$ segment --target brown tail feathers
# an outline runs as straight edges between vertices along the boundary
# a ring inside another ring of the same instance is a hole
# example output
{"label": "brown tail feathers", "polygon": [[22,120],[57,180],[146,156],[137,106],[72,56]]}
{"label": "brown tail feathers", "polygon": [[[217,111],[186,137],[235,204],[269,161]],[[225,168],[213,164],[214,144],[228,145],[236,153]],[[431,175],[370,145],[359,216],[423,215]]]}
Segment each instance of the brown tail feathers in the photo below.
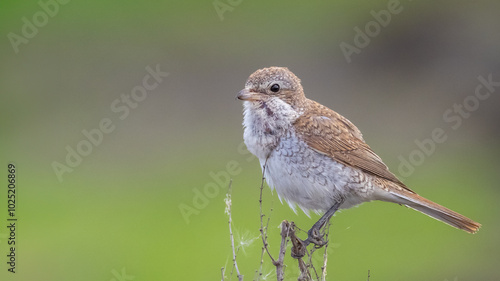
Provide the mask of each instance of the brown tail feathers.
{"label": "brown tail feathers", "polygon": [[440,205],[429,200],[414,193],[404,192],[404,194],[397,192],[399,193],[391,193],[407,202],[401,203],[407,206],[421,212],[431,217],[441,221],[450,225],[456,228],[461,229],[469,233],[476,233],[482,225],[460,214]]}

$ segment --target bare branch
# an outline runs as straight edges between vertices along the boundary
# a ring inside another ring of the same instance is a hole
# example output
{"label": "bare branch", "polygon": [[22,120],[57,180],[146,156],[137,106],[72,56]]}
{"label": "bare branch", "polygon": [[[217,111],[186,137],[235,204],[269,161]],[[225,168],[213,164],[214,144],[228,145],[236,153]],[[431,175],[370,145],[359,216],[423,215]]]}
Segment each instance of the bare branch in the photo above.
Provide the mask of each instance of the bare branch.
{"label": "bare branch", "polygon": [[284,220],[281,225],[281,232],[282,240],[281,240],[279,256],[277,261],[273,263],[276,267],[276,271],[277,279],[279,281],[283,281],[284,279],[284,259],[286,252],[287,245],[290,232],[290,227],[289,223],[285,220]]}
{"label": "bare branch", "polygon": [[[267,224],[264,230],[263,219],[264,215],[263,211],[262,200],[263,191],[265,178],[265,172],[267,163],[267,159],[263,167],[263,174],[261,182],[260,191],[259,206],[260,204],[260,230],[264,248],[271,259],[273,264],[277,263],[276,262],[269,251],[268,246],[267,239]],[[269,218],[268,220],[268,224],[269,222]]]}
{"label": "bare branch", "polygon": [[320,280],[326,281],[327,270],[326,272],[327,267],[328,253],[327,251],[329,243],[329,236],[330,226],[330,222],[329,220],[326,226],[326,236],[325,236],[327,243],[324,247],[323,264],[322,268],[321,266],[322,274],[322,279]]}
{"label": "bare branch", "polygon": [[232,178],[229,183],[228,192],[227,192],[225,201],[226,203],[226,214],[227,212],[229,218],[228,222],[230,235],[231,244],[233,256],[233,268],[231,271],[231,276],[233,272],[233,269],[235,269],[237,273],[238,280],[241,281],[243,280],[243,275],[241,275],[238,268],[236,259],[236,255],[237,251],[235,251],[234,240],[234,238],[232,230],[232,220],[231,209],[232,203],[231,199],[232,183]]}
{"label": "bare branch", "polygon": [[256,281],[259,281],[263,274],[262,269],[263,271],[264,256],[265,250],[264,245],[261,250],[260,266],[259,267],[258,272],[256,269],[257,277]]}
{"label": "bare branch", "polygon": [[313,269],[314,272],[316,277],[316,280],[320,280],[319,276],[315,267],[313,263],[312,258],[314,253],[317,249],[316,247],[312,247],[310,253],[309,250],[308,252],[306,247],[306,253],[308,254],[308,261],[307,266]]}
{"label": "bare branch", "polygon": [[301,273],[299,277],[298,276],[298,281],[311,281],[312,279],[312,278],[306,264],[302,259],[303,258],[299,258],[298,261],[298,265]]}

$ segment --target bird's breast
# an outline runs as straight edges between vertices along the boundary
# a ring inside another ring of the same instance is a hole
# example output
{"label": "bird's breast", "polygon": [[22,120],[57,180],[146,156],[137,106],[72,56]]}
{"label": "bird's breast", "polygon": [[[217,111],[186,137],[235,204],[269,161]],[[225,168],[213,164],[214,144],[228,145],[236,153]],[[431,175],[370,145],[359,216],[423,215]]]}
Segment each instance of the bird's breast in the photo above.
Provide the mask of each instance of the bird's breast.
{"label": "bird's breast", "polygon": [[279,101],[271,100],[270,101],[257,103],[249,102],[244,102],[244,119],[243,123],[244,127],[244,140],[248,150],[260,159],[266,159],[277,146],[282,138],[286,136],[289,132],[293,122],[298,118],[298,114],[290,108],[290,106]]}

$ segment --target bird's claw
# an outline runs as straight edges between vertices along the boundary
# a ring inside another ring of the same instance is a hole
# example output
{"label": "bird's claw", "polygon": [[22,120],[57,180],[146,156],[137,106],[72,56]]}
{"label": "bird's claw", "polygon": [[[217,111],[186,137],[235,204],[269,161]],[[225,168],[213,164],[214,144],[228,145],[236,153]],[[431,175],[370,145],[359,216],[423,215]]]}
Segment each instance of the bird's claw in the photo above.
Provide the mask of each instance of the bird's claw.
{"label": "bird's claw", "polygon": [[294,235],[293,233],[292,240],[291,256],[296,259],[299,259],[305,256],[307,247],[312,243],[316,249],[318,249],[326,245],[328,243],[324,239],[324,235],[321,235],[320,230],[316,228],[312,228],[312,229],[308,231],[308,239],[302,240]]}
{"label": "bird's claw", "polygon": [[308,231],[308,238],[304,241],[303,241],[306,246],[310,244],[311,243],[313,243],[315,248],[318,249],[322,247],[327,244],[327,241],[324,240],[324,234],[321,234],[319,229],[318,229],[314,227]]}

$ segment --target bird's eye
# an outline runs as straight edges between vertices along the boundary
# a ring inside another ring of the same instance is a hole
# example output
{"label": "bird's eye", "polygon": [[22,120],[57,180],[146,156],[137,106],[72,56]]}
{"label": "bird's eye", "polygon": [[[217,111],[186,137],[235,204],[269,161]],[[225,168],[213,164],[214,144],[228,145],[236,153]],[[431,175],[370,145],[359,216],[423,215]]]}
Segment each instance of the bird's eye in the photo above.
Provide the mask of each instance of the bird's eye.
{"label": "bird's eye", "polygon": [[270,88],[271,91],[275,93],[276,93],[280,90],[280,86],[277,84],[273,84]]}

